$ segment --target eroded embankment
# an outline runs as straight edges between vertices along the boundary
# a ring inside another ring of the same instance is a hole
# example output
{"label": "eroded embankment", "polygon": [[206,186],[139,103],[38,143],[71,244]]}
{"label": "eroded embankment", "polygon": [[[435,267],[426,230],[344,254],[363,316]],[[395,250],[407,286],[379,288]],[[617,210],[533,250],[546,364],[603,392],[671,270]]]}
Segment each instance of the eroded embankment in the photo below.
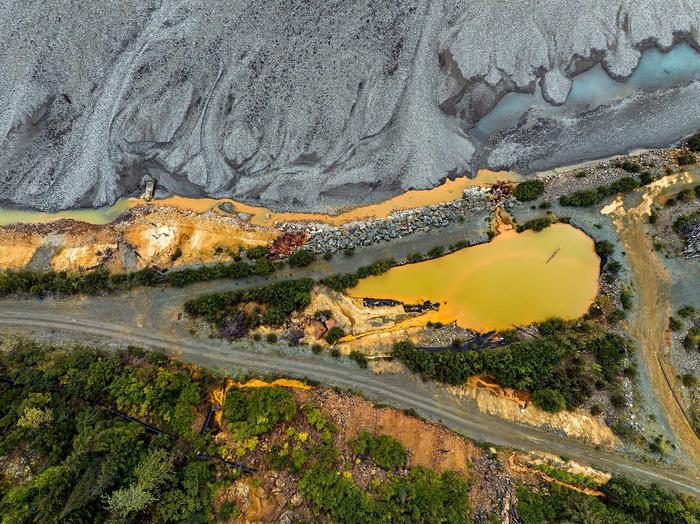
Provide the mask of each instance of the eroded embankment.
{"label": "eroded embankment", "polygon": [[333,228],[343,225],[361,224],[369,220],[380,224],[397,212],[415,209],[426,209],[459,200],[465,210],[469,208],[468,202],[462,200],[466,188],[488,187],[498,181],[519,179],[517,174],[482,171],[473,179],[465,177],[449,180],[432,190],[413,190],[379,204],[359,207],[334,215],[272,212],[264,208],[248,206],[228,199],[202,199],[171,197],[146,203],[138,199],[123,199],[110,207],[50,213],[0,209],[0,270],[24,268],[63,270],[81,270],[102,267],[115,271],[133,270],[149,266],[167,267],[227,261],[238,254],[239,248],[268,244],[283,231],[291,229],[303,234],[308,223]]}

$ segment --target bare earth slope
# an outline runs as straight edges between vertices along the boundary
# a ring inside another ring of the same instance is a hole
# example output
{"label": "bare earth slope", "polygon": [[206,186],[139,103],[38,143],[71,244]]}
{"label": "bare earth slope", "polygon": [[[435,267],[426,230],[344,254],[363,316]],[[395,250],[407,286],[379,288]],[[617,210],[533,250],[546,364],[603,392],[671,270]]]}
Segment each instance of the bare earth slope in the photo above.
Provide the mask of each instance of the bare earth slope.
{"label": "bare earth slope", "polygon": [[[545,96],[555,103],[564,103],[581,58],[599,59],[616,78],[631,75],[645,44],[669,47],[679,35],[696,41],[700,18],[697,0],[562,0],[497,2],[493,0],[400,0],[392,1],[268,0],[246,1],[104,0],[100,2],[0,0],[0,203],[49,209],[108,204],[123,194],[134,193],[144,173],[154,174],[163,189],[187,195],[231,196],[284,209],[322,210],[338,205],[380,200],[410,187],[429,187],[448,175],[468,171],[483,163],[540,166],[551,151],[572,151],[563,161],[609,152],[610,136],[591,144],[569,138],[560,128],[545,136],[550,150],[537,149],[542,133],[529,130],[502,146],[491,144],[494,158],[481,160],[479,143],[469,135],[469,129],[506,91],[531,89],[541,77]],[[670,104],[658,104],[658,120],[666,122],[662,137],[675,140],[699,119]],[[603,111],[597,118],[587,115],[586,127],[605,126],[618,111]],[[682,92],[683,108],[700,106],[699,89]],[[621,143],[621,147],[644,145],[647,136]],[[638,110],[626,112],[633,127]]]}

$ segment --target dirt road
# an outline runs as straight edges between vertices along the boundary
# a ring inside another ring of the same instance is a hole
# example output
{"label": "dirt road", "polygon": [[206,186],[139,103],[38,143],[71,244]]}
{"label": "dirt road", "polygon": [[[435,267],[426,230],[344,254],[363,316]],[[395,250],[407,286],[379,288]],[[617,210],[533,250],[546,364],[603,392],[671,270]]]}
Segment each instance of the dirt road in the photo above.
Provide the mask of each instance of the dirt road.
{"label": "dirt road", "polygon": [[264,373],[283,373],[291,376],[308,377],[330,385],[353,389],[376,401],[402,408],[413,408],[422,416],[442,423],[451,429],[476,440],[519,449],[550,452],[608,471],[625,475],[647,482],[654,482],[700,497],[700,473],[696,470],[644,463],[540,429],[502,420],[482,413],[471,403],[460,400],[451,395],[443,388],[411,377],[391,375],[376,375],[353,364],[311,354],[307,351],[295,349],[273,350],[241,350],[221,341],[199,340],[187,334],[175,333],[167,324],[160,329],[140,329],[132,323],[103,322],[100,317],[105,313],[98,310],[84,311],[79,316],[62,313],[61,308],[31,301],[7,301],[0,303],[0,325],[25,330],[55,330],[72,333],[80,340],[87,337],[140,345],[159,350],[191,362],[230,373],[239,373],[246,370]]}
{"label": "dirt road", "polygon": [[635,292],[638,298],[638,306],[629,331],[636,340],[640,349],[639,354],[648,373],[652,391],[664,411],[671,429],[679,445],[695,468],[700,468],[700,441],[692,428],[680,397],[681,385],[676,372],[670,362],[670,349],[667,333],[669,316],[672,312],[671,291],[671,281],[667,271],[659,259],[645,228],[652,200],[661,188],[650,187],[646,190],[641,202],[626,209],[619,202],[612,212],[614,224],[632,270]]}

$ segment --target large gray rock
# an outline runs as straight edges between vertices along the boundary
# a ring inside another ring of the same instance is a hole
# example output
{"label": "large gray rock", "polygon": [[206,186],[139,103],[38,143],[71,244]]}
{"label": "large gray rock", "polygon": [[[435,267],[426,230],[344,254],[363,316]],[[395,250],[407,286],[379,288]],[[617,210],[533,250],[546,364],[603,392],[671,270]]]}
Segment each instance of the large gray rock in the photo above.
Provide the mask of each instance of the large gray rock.
{"label": "large gray rock", "polygon": [[[488,151],[469,134],[469,129],[507,90],[532,90],[537,79],[543,79],[543,93],[551,103],[564,103],[581,58],[602,60],[610,74],[624,78],[635,69],[642,46],[654,41],[669,47],[676,33],[696,38],[700,17],[697,0],[510,0],[264,0],[246,1],[94,0],[0,1],[0,201],[44,209],[106,204],[125,194],[133,194],[145,172],[157,177],[160,188],[186,195],[229,196],[278,208],[311,210],[374,201],[413,187],[431,187],[447,176],[467,172],[486,163],[537,164],[543,150],[519,141],[527,133],[488,142]],[[688,100],[698,102],[695,92],[685,91]]]}

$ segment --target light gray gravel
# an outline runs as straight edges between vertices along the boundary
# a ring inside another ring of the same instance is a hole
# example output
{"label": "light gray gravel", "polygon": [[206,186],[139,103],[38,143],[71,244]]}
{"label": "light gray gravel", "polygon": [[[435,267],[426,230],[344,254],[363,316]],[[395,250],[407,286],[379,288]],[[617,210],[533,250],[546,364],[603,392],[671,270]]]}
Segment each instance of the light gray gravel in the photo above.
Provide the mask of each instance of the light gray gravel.
{"label": "light gray gravel", "polygon": [[[0,1],[0,204],[52,209],[111,203],[121,195],[138,193],[139,182],[147,172],[157,178],[161,189],[187,195],[230,196],[280,209],[327,210],[339,205],[373,202],[413,187],[430,187],[449,175],[461,174],[486,165],[543,166],[554,151],[559,162],[650,143],[649,132],[634,129],[664,124],[657,139],[674,140],[698,120],[696,111],[679,120],[677,107],[700,107],[698,89],[658,94],[649,100],[633,100],[623,108],[611,108],[601,119],[581,118],[581,130],[574,134],[578,119],[545,123],[546,134],[525,130],[488,144],[491,155],[474,155],[483,148],[467,131],[505,92],[532,89],[540,78],[545,97],[556,104],[565,101],[573,75],[586,63],[600,60],[612,75],[623,78],[633,72],[643,48],[651,42],[668,48],[680,34],[696,40],[700,22],[699,0],[523,0],[503,2],[492,0],[266,0],[248,1],[97,0]],[[620,118],[619,113],[631,122],[587,142],[596,128]]]}

